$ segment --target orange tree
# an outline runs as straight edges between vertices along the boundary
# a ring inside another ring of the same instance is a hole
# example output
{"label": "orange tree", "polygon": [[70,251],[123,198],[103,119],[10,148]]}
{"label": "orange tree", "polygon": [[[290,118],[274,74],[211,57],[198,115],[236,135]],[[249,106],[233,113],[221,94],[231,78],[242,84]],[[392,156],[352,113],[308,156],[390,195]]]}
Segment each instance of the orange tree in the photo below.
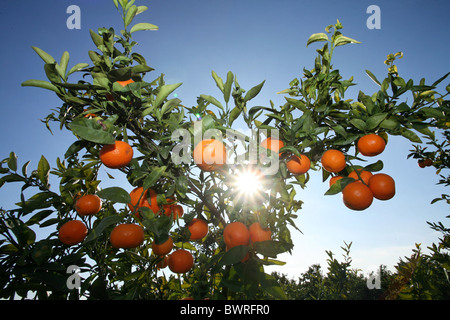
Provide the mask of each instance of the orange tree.
{"label": "orange tree", "polygon": [[[280,106],[251,106],[251,101],[262,89],[264,81],[247,90],[243,89],[232,72],[228,72],[225,81],[213,71],[212,77],[223,96],[200,95],[195,106],[188,107],[170,96],[182,83],[166,84],[163,75],[147,80],[152,69],[141,54],[134,51],[133,32],[145,30],[157,30],[157,26],[147,23],[132,24],[134,17],[148,9],[126,0],[113,0],[122,18],[125,27],[118,33],[112,28],[89,32],[96,49],[88,52],[92,63],[79,63],[68,69],[69,54],[65,51],[59,62],[43,50],[32,47],[44,62],[44,70],[48,80],[26,80],[22,86],[35,86],[53,91],[62,101],[62,105],[44,120],[49,130],[52,121],[73,133],[76,138],[53,169],[43,155],[34,171],[28,172],[29,161],[19,169],[16,155],[12,153],[2,161],[0,185],[19,182],[22,186],[17,209],[1,209],[0,246],[2,298],[23,297],[73,299],[179,299],[185,297],[223,299],[255,298],[260,289],[273,298],[282,299],[287,297],[274,277],[264,272],[264,266],[283,263],[276,256],[293,249],[290,227],[298,230],[294,222],[303,202],[296,194],[296,187],[304,188],[309,180],[311,171],[322,171],[323,182],[339,175],[326,194],[337,195],[349,184],[356,183],[365,190],[365,199],[356,191],[350,197],[352,201],[374,202],[369,180],[364,180],[363,171],[374,174],[383,168],[383,161],[363,165],[369,158],[360,154],[356,144],[361,137],[374,133],[387,143],[389,135],[399,135],[420,144],[419,134],[433,138],[434,129],[448,128],[448,86],[444,95],[435,89],[449,74],[429,85],[423,80],[418,84],[400,77],[394,61],[402,54],[387,55],[388,75],[381,82],[368,70],[368,75],[381,89],[370,96],[360,91],[356,101],[345,98],[346,89],[354,85],[352,78],[345,81],[331,63],[334,50],[339,46],[359,42],[342,34],[340,21],[325,28],[325,33],[312,34],[307,43],[324,42],[311,69],[304,68],[301,77],[292,80],[284,92],[286,103]],[[126,176],[129,185],[103,188],[99,175],[103,165],[109,169],[107,179],[117,175]],[[84,215],[77,212],[77,201],[85,195],[97,195],[101,200],[94,211]],[[86,226],[87,232],[80,234],[81,228],[63,231],[77,240],[64,243],[59,239],[60,229],[66,222],[77,220]],[[192,238],[188,227],[195,218],[205,221],[208,228],[201,239]],[[67,272],[69,265],[80,268],[82,279],[77,287],[69,282],[74,279]],[[233,129],[233,122],[239,118],[256,134],[250,136]],[[321,160],[324,152],[335,149],[337,157],[327,157],[334,169],[326,169]],[[53,230],[44,238],[38,240],[35,229],[47,227]],[[50,174],[59,181],[58,191],[49,187]],[[234,233],[224,239],[223,232],[228,225]],[[37,190],[31,197],[25,197],[24,190]],[[81,75],[77,82],[68,82],[76,73]],[[255,184],[242,186],[243,181],[258,180]],[[248,229],[258,225],[258,237]],[[402,100],[406,93],[412,94],[412,99]],[[172,272],[169,277],[164,276],[167,266]],[[252,196],[245,192],[253,188]]]}

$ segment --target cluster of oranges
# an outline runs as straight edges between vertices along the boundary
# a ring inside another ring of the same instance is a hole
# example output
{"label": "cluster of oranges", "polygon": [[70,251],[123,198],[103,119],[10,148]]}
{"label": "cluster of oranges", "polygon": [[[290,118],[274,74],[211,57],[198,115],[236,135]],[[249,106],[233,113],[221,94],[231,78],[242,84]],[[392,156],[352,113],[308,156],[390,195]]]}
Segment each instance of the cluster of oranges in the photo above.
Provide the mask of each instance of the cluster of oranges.
{"label": "cluster of oranges", "polygon": [[[343,200],[344,204],[349,208],[353,210],[366,210],[372,203],[374,198],[380,200],[388,200],[395,196],[395,180],[390,176],[383,173],[372,174],[372,172],[361,169],[357,169],[350,172],[348,177],[356,180],[349,183],[342,189]],[[329,172],[335,174],[330,180],[330,186],[344,177],[338,174],[347,167],[345,156],[341,151],[332,149],[324,152],[322,156],[321,161],[323,168]],[[385,140],[377,134],[367,134],[360,138],[357,143],[357,151],[364,156],[371,157],[379,155],[384,151],[386,144]]]}
{"label": "cluster of oranges", "polygon": [[[157,193],[152,189],[144,190],[143,187],[137,187],[130,192],[130,202],[127,207],[134,213],[136,218],[140,219],[138,208],[146,207],[156,214],[164,214],[168,216],[172,216],[174,220],[183,216],[183,207],[175,202],[173,199],[167,199],[165,204],[159,205],[157,201]],[[184,273],[191,269],[193,265],[193,256],[189,251],[182,249],[178,249],[171,253],[174,245],[171,236],[162,243],[152,242],[152,250],[154,254],[160,258],[157,264],[158,268],[163,268],[167,266],[175,273]],[[123,248],[125,249],[139,247],[144,241],[145,237],[144,229],[140,224],[130,223],[123,223],[118,225],[111,231],[109,239],[113,248]],[[121,141],[115,141],[115,144],[105,145],[100,150],[99,157],[101,161],[106,167],[114,169],[119,169],[124,167],[130,163],[133,157],[133,149],[127,142]],[[59,229],[59,238],[62,243],[70,246],[83,242],[88,233],[87,227],[83,221],[79,220],[72,220],[63,224]],[[80,217],[88,216],[92,216],[98,213],[102,207],[102,201],[96,194],[86,194],[77,198],[75,204],[75,210]],[[209,229],[206,221],[201,219],[194,218],[186,226],[190,233],[190,240],[196,240],[203,239],[207,234]],[[134,81],[130,80],[119,84],[123,86]]]}
{"label": "cluster of oranges", "polygon": [[[393,178],[387,174],[381,173],[373,174],[368,170],[357,169],[350,172],[347,177],[355,179],[343,188],[342,192],[344,205],[353,210],[363,210],[369,207],[372,203],[374,198],[380,200],[390,200],[395,194],[395,182]],[[198,144],[194,150],[194,159],[200,169],[207,171],[214,171],[220,168],[226,159],[226,149],[222,142],[217,141],[213,139],[205,140]],[[330,180],[330,186],[345,176],[339,175],[347,166],[346,156],[341,150],[331,149],[326,151],[322,154],[321,161],[323,169],[333,174]],[[386,144],[385,140],[380,136],[376,134],[366,134],[359,139],[356,146],[359,153],[364,156],[369,157],[377,156],[384,151]],[[288,171],[294,175],[298,175],[305,174],[311,167],[311,162],[307,155],[303,154],[299,155],[292,154],[286,160],[286,166]],[[269,149],[273,152],[278,152],[284,145],[284,141],[277,139],[273,139],[269,137],[261,142],[261,147]],[[218,162],[214,162],[219,151],[221,155]]]}

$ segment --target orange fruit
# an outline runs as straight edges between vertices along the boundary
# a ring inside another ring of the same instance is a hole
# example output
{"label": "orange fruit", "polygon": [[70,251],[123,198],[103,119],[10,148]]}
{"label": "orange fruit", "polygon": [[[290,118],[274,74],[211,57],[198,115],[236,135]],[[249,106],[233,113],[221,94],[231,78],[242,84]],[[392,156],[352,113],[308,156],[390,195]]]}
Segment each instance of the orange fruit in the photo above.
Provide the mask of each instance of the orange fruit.
{"label": "orange fruit", "polygon": [[373,200],[373,196],[372,192],[369,187],[359,181],[348,183],[342,191],[344,204],[349,208],[353,210],[364,210],[368,208],[372,204]]}
{"label": "orange fruit", "polygon": [[[271,151],[278,152],[283,146],[284,148],[284,142],[280,140],[276,139],[272,139],[271,137],[268,137],[261,142],[261,147],[268,149],[270,149]],[[279,157],[281,154],[282,153],[279,153]]]}
{"label": "orange fruit", "polygon": [[311,164],[310,159],[305,155],[301,155],[301,158],[296,155],[292,155],[286,163],[287,168],[289,172],[295,175],[298,175],[306,173],[310,168]]}
{"label": "orange fruit", "polygon": [[59,229],[59,234],[58,236],[60,241],[64,244],[71,246],[79,243],[83,241],[86,236],[88,231],[86,225],[82,221],[78,220],[72,220],[63,224]]}
{"label": "orange fruit", "polygon": [[374,134],[367,134],[360,138],[357,143],[357,148],[359,152],[365,156],[375,156],[380,154],[384,151],[386,144],[386,143],[384,139],[378,135]]}
{"label": "orange fruit", "polygon": [[129,84],[132,83],[134,83],[134,80],[130,79],[129,80],[121,81],[117,81],[117,83],[124,87]]}
{"label": "orange fruit", "polygon": [[144,232],[143,228],[139,225],[135,224],[131,224],[123,223],[125,224],[120,224],[113,229],[110,235],[110,239],[111,245],[115,248],[134,248],[142,244],[144,240]]}
{"label": "orange fruit", "polygon": [[262,241],[271,240],[271,230],[267,228],[268,229],[263,229],[258,221],[254,223],[249,226],[250,240],[251,243],[260,242]]}
{"label": "orange fruit", "polygon": [[225,244],[228,248],[232,248],[239,245],[248,245],[250,240],[250,233],[247,227],[241,222],[234,222],[227,224],[223,232],[223,236]]}
{"label": "orange fruit", "polygon": [[105,145],[101,148],[100,153],[100,159],[105,166],[109,168],[116,169],[122,168],[130,163],[133,157],[133,150],[131,146],[127,143],[123,141],[115,141],[114,144]]}
{"label": "orange fruit", "polygon": [[434,165],[433,164],[433,160],[432,160],[428,158],[426,159],[424,159],[418,160],[418,165],[422,168],[426,167]]}
{"label": "orange fruit", "polygon": [[172,210],[174,217],[174,219],[183,217],[184,211],[182,206],[177,204],[178,205],[174,205],[172,206]]}
{"label": "orange fruit", "polygon": [[175,273],[184,273],[190,270],[193,266],[194,262],[192,254],[188,251],[184,249],[178,249],[170,254],[169,257],[168,265],[170,270]]}
{"label": "orange fruit", "polygon": [[331,149],[324,152],[321,159],[321,162],[324,169],[329,172],[336,173],[342,171],[346,166],[346,161],[345,156],[341,151],[333,149]]}
{"label": "orange fruit", "polygon": [[[163,205],[164,213],[165,215],[171,217],[169,216],[173,215],[173,219],[175,220],[182,217],[184,213],[183,207],[181,205],[175,204],[165,204]],[[172,202],[169,198],[168,201],[169,203]]]}
{"label": "orange fruit", "polygon": [[101,200],[98,196],[93,194],[89,194],[78,198],[75,204],[75,208],[77,212],[80,216],[86,216],[93,215],[97,213],[101,210],[102,205],[102,201]]}
{"label": "orange fruit", "polygon": [[390,176],[383,173],[379,173],[372,176],[369,181],[369,187],[373,194],[376,199],[383,200],[388,200],[395,196],[395,183],[394,179]]}
{"label": "orange fruit", "polygon": [[329,185],[330,187],[337,181],[343,178],[342,176],[333,176],[330,178]]}
{"label": "orange fruit", "polygon": [[167,254],[172,250],[173,246],[173,241],[171,237],[169,237],[165,242],[161,244],[156,244],[154,241],[152,244],[152,250],[155,255],[159,256],[163,256]]}
{"label": "orange fruit", "polygon": [[[130,192],[131,202],[127,205],[132,212],[135,208],[138,209],[141,207],[147,207],[151,209],[155,214],[161,209],[157,202],[157,196],[156,192],[152,189],[143,190],[143,187],[137,187]],[[136,216],[139,217],[139,213],[136,213]],[[151,198],[149,203],[148,198]]]}
{"label": "orange fruit", "polygon": [[202,219],[194,218],[187,226],[191,234],[190,236],[190,240],[198,240],[203,238],[207,235],[209,230],[208,225],[206,221]]}
{"label": "orange fruit", "polygon": [[[360,176],[363,182],[367,185],[368,185],[369,181],[373,174],[369,171],[364,170],[360,169],[356,169],[349,174],[348,177],[352,178],[358,181],[360,181],[360,177],[359,179],[358,174],[359,173]],[[358,171],[358,173],[356,172]]]}
{"label": "orange fruit", "polygon": [[220,168],[226,163],[227,157],[227,152],[224,144],[220,141],[213,139],[205,139],[198,143],[195,147],[193,151],[194,162],[201,170],[209,172],[215,171]]}
{"label": "orange fruit", "polygon": [[167,267],[168,265],[168,260],[169,260],[168,256],[164,256],[156,265],[158,269],[162,269]]}

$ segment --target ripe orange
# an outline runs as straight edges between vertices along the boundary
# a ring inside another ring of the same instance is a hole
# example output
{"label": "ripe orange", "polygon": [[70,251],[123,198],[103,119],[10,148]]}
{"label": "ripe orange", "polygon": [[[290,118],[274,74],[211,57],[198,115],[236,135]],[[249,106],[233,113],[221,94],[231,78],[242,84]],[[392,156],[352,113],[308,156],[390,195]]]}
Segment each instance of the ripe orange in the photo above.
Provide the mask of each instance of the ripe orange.
{"label": "ripe orange", "polygon": [[143,228],[139,225],[135,224],[131,224],[123,223],[125,224],[120,224],[113,229],[110,235],[110,239],[111,245],[115,248],[134,248],[142,244],[144,240],[144,232]]}
{"label": "ripe orange", "polygon": [[129,84],[134,82],[134,80],[130,79],[129,80],[123,81],[117,81],[117,83],[124,87]]}
{"label": "ripe orange", "polygon": [[86,225],[82,221],[78,220],[72,220],[63,224],[59,229],[59,233],[58,237],[62,243],[70,246],[77,244],[83,241],[86,236],[88,231]]}
{"label": "ripe orange", "polygon": [[181,205],[175,204],[164,204],[163,206],[165,215],[170,217],[173,213],[173,219],[175,220],[182,217],[184,213],[183,207]]}
{"label": "ripe orange", "polygon": [[173,205],[172,207],[174,218],[174,219],[179,218],[181,218],[183,216],[184,212],[183,207],[180,205]]}
{"label": "ripe orange", "polygon": [[197,240],[202,239],[207,235],[209,230],[208,225],[206,221],[202,219],[194,218],[188,225],[187,227],[191,234],[190,236],[190,240]]}
{"label": "ripe orange", "polygon": [[423,159],[418,161],[418,165],[422,168],[427,167],[433,165],[433,160],[432,160],[428,158],[427,159]]}
{"label": "ripe orange", "polygon": [[152,244],[152,250],[155,255],[159,256],[163,256],[167,254],[172,250],[173,246],[173,241],[171,237],[169,237],[165,242],[161,244],[156,244],[154,241]]}
{"label": "ripe orange", "polygon": [[133,157],[133,150],[131,146],[127,143],[123,141],[115,141],[115,144],[104,145],[100,151],[100,159],[105,166],[109,168],[115,169],[119,169],[129,164]]}
{"label": "ripe orange", "polygon": [[385,140],[381,137],[379,135],[373,134],[367,134],[359,139],[357,144],[357,148],[359,152],[365,156],[375,156],[380,154],[384,151],[386,144]]}
{"label": "ripe orange", "polygon": [[[360,169],[358,169],[353,171],[347,176],[354,179],[358,181],[360,181],[360,177],[359,179],[358,174],[359,173],[360,176],[363,182],[367,185],[368,185],[369,181],[373,174],[369,171],[364,170]],[[356,172],[358,171],[358,173]]]}
{"label": "ripe orange", "polygon": [[286,163],[287,168],[289,172],[295,175],[298,175],[306,173],[310,168],[311,164],[310,159],[305,155],[301,155],[301,158],[296,155],[292,155]]}
{"label": "ripe orange", "polygon": [[169,267],[170,270],[175,273],[184,273],[190,270],[193,266],[194,261],[193,258],[192,254],[188,251],[184,249],[178,249],[170,254],[168,263]]}
{"label": "ripe orange", "polygon": [[345,156],[341,151],[333,149],[331,149],[324,152],[321,159],[321,162],[324,169],[329,172],[336,173],[342,171],[346,166],[346,161]]}
{"label": "ripe orange", "polygon": [[372,176],[369,181],[369,187],[373,194],[376,199],[383,200],[388,200],[395,196],[395,183],[394,179],[390,176],[382,173],[379,173]]}
{"label": "ripe orange", "polygon": [[369,187],[359,181],[355,181],[350,183],[346,185],[342,192],[343,196],[343,201],[345,205],[349,208],[353,210],[363,210],[368,208],[372,204],[373,200],[373,196],[372,192]]}
{"label": "ripe orange", "polygon": [[[132,212],[135,208],[137,209],[141,207],[147,207],[151,209],[155,214],[160,210],[160,206],[157,203],[157,196],[156,192],[152,189],[143,190],[143,187],[137,187],[130,192],[131,202],[127,205]],[[139,213],[136,213],[136,216],[139,217]],[[150,198],[150,202],[148,201],[148,197]]]}
{"label": "ripe orange", "polygon": [[80,216],[86,216],[93,215],[97,213],[101,210],[102,205],[102,201],[101,200],[98,196],[93,194],[88,194],[90,195],[85,195],[77,199],[76,203],[75,204],[75,208],[77,212]]}
{"label": "ripe orange", "polygon": [[330,187],[337,181],[343,178],[342,176],[333,176],[330,178],[329,185]]}
{"label": "ripe orange", "polygon": [[[268,149],[270,149],[271,151],[278,152],[283,146],[284,148],[284,142],[280,140],[276,139],[272,139],[271,137],[268,137],[261,142],[261,147]],[[279,153],[279,157],[281,154],[282,153]]]}
{"label": "ripe orange", "polygon": [[162,269],[167,267],[168,265],[168,260],[169,260],[168,256],[164,256],[156,265],[158,269]]}
{"label": "ripe orange", "polygon": [[268,229],[263,229],[258,221],[254,223],[249,226],[250,240],[251,243],[260,242],[262,241],[271,240],[271,230],[267,228]]}
{"label": "ripe orange", "polygon": [[225,228],[223,232],[224,241],[227,247],[231,249],[232,248],[239,245],[248,245],[250,240],[250,233],[247,227],[241,222],[233,222],[228,224]]}
{"label": "ripe orange", "polygon": [[194,162],[201,170],[210,172],[215,171],[220,168],[226,163],[227,157],[227,152],[224,144],[220,141],[213,139],[205,139],[198,143],[195,147],[193,151]]}

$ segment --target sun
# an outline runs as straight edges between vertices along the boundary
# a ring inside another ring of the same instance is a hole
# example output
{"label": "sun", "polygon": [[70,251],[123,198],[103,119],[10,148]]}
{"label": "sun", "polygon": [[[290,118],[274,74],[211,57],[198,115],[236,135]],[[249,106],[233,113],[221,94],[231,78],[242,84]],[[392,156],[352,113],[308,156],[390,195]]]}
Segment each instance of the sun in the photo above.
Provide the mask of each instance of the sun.
{"label": "sun", "polygon": [[260,171],[248,169],[242,170],[244,171],[239,171],[236,175],[234,179],[234,184],[240,196],[247,198],[251,198],[254,197],[263,190],[262,180],[262,176]]}

